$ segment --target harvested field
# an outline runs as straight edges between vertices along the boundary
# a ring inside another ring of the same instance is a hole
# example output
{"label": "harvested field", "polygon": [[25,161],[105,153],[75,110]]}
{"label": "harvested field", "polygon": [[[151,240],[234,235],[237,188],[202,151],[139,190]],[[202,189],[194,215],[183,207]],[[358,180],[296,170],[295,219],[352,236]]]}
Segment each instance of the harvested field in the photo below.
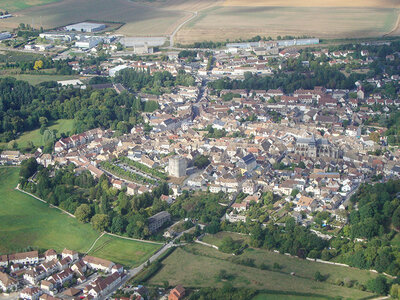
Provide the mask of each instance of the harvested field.
{"label": "harvested field", "polygon": [[191,21],[177,33],[177,42],[184,44],[207,40],[245,39],[256,35],[273,37],[286,35],[299,36],[305,35],[323,38],[353,38],[382,36],[389,32],[395,27],[400,9],[387,8],[365,7],[297,7],[259,6],[220,6],[207,9],[199,13],[198,17]]}
{"label": "harvested field", "polygon": [[152,2],[146,1],[112,0],[66,0],[58,2],[18,11],[13,18],[0,20],[0,30],[9,30],[16,27],[21,23],[35,23],[37,28],[42,24],[45,29],[49,29],[64,26],[68,24],[89,20],[103,22],[121,22],[125,24],[116,32],[129,36],[159,36],[171,34],[179,24],[192,15],[189,11],[195,11],[211,5],[217,1],[209,0],[204,1],[196,0],[169,0]]}
{"label": "harvested field", "polygon": [[351,1],[343,0],[306,0],[308,1],[300,0],[283,1],[281,0],[254,0],[250,1],[234,0],[227,0],[223,2],[223,6],[245,6],[249,7],[254,6],[268,6],[291,7],[375,7],[377,8],[400,7],[399,1],[395,0],[355,0]]}

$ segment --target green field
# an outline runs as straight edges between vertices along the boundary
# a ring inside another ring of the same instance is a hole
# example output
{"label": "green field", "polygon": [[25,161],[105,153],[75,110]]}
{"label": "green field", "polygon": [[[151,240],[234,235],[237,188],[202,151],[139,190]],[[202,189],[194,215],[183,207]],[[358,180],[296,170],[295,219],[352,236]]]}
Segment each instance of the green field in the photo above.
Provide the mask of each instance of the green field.
{"label": "green field", "polygon": [[216,246],[219,247],[221,246],[223,238],[227,236],[229,236],[235,241],[240,241],[244,243],[250,241],[250,237],[248,235],[244,235],[233,233],[223,232],[219,232],[216,234],[209,234],[205,235],[202,239],[202,241]]}
{"label": "green field", "polygon": [[25,9],[29,7],[42,5],[58,1],[60,0],[1,0],[0,3],[0,9],[4,11],[6,10],[10,12]]}
{"label": "green field", "polygon": [[99,257],[113,261],[129,267],[135,266],[139,265],[149,259],[155,251],[156,252],[161,246],[161,245],[129,240],[124,239],[115,237],[108,235],[103,235],[97,242],[94,248],[90,251],[90,255]]}
{"label": "green field", "polygon": [[[178,249],[170,256],[163,261],[163,269],[148,282],[154,285],[161,285],[166,281],[172,286],[179,284],[190,287],[222,287],[223,283],[215,278],[221,270],[226,270],[228,274],[234,275],[230,282],[236,287],[246,287],[259,290],[278,291],[292,293],[300,293],[331,297],[340,296],[355,299],[360,299],[372,295],[354,288],[349,288],[333,284],[337,278],[357,281],[363,283],[376,275],[367,271],[306,261],[259,249],[247,249],[241,256],[234,256],[220,252],[212,248],[196,244],[187,246]],[[232,261],[234,259],[244,259],[253,258],[257,267],[262,263],[270,267],[269,271],[258,268],[241,265]],[[273,295],[267,294],[269,298],[257,298],[261,299],[305,299],[295,296],[289,296]],[[327,278],[325,282],[317,282],[312,279],[316,271],[320,271]],[[282,268],[277,270],[272,267],[276,261]],[[295,272],[294,277],[290,272]]]}
{"label": "green field", "polygon": [[[44,146],[43,136],[40,133],[40,129],[35,129],[37,130],[29,131],[24,133],[19,137],[14,141],[16,141],[19,148],[23,148],[27,146],[27,144],[29,141],[33,142],[34,146],[36,147],[40,146]],[[55,121],[52,125],[48,127],[48,129],[53,130],[57,130],[57,134],[58,136],[62,133],[67,133],[67,132],[72,130],[73,128],[74,120],[64,119],[60,119],[62,120]]]}
{"label": "green field", "polygon": [[289,295],[276,294],[260,293],[251,300],[326,300],[326,298],[322,297],[305,296]]}
{"label": "green field", "polygon": [[0,78],[9,77],[13,77],[17,79],[17,80],[21,80],[26,81],[32,85],[36,85],[43,82],[52,81],[59,81],[64,80],[77,79],[78,77],[79,76],[69,75],[45,75],[25,74],[8,74],[6,75],[0,75]]}
{"label": "green field", "polygon": [[91,228],[90,224],[80,224],[74,219],[54,208],[50,208],[45,204],[37,200],[14,189],[17,184],[19,168],[13,168],[0,168],[0,254],[9,253],[23,250],[29,246],[39,249],[45,249],[52,248],[57,251],[61,251],[65,248],[71,249],[82,252],[87,251],[99,234]]}

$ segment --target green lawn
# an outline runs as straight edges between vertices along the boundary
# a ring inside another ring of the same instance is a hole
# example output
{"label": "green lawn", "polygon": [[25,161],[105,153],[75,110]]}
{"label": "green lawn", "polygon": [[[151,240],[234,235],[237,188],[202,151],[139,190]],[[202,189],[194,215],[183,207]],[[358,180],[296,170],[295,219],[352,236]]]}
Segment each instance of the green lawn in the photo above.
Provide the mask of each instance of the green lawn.
{"label": "green lawn", "polygon": [[[19,137],[16,140],[17,144],[19,148],[23,148],[27,146],[27,144],[29,141],[33,142],[34,146],[36,147],[40,146],[44,146],[43,136],[40,133],[40,129],[36,129],[36,130],[29,131],[24,133]],[[52,125],[48,127],[48,129],[53,130],[57,130],[57,134],[59,137],[61,133],[67,133],[67,132],[72,130],[73,128],[74,120],[64,119],[60,119],[62,120],[55,121]]]}
{"label": "green lawn", "polygon": [[246,235],[243,235],[235,233],[221,232],[217,232],[219,233],[211,235],[209,234],[205,235],[202,239],[202,241],[216,246],[219,247],[221,246],[223,238],[227,236],[229,236],[235,241],[240,241],[244,243],[248,243],[250,241],[250,237]]}
{"label": "green lawn", "polygon": [[[267,290],[294,293],[310,294],[323,298],[323,296],[332,297],[340,296],[353,299],[360,299],[372,295],[354,288],[349,288],[332,284],[329,279],[325,282],[317,282],[313,280],[313,275],[316,270],[320,270],[321,274],[328,275],[327,268],[333,277],[333,273],[341,272],[342,276],[353,278],[353,276],[358,275],[357,279],[362,283],[368,276],[365,271],[340,267],[335,267],[318,263],[292,259],[284,255],[273,256],[273,254],[265,250],[250,250],[239,256],[234,256],[220,252],[212,248],[196,244],[186,246],[177,250],[163,261],[163,267],[148,283],[155,285],[162,285],[166,281],[172,286],[179,284],[189,287],[222,287],[224,282],[217,280],[217,276],[222,269],[232,276],[230,282],[236,287],[247,287],[263,291]],[[270,270],[263,270],[234,263],[231,259],[253,258],[257,256],[256,265],[258,267],[261,261],[271,266]],[[267,294],[269,298],[257,298],[261,299],[299,299],[297,298],[281,298],[290,296],[272,295]],[[280,270],[274,270],[272,266],[275,261],[284,267]],[[294,271],[296,272],[295,276],[289,274]],[[299,270],[300,266],[305,270]]]}
{"label": "green lawn", "polygon": [[14,189],[17,184],[19,168],[8,168],[2,167],[0,173],[0,254],[10,253],[23,250],[29,246],[39,249],[47,249],[52,248],[57,251],[61,251],[66,248],[82,252],[87,251],[99,234],[91,228],[90,224],[80,224],[74,219],[54,208],[50,208],[45,204],[29,196],[15,190]]}
{"label": "green lawn", "polygon": [[124,239],[115,237],[109,235],[105,235],[99,239],[94,247],[89,254],[95,256],[110,260],[121,264],[128,267],[137,266],[149,259],[155,251],[156,252],[162,245],[141,242]]}
{"label": "green lawn", "polygon": [[0,78],[9,77],[13,77],[17,79],[18,80],[26,81],[32,85],[36,85],[43,82],[52,81],[57,81],[75,79],[79,78],[79,76],[69,75],[55,75],[25,74],[2,74],[4,75],[0,75]]}
{"label": "green lawn", "polygon": [[292,295],[272,294],[264,293],[260,293],[251,300],[324,300],[328,299],[324,297],[302,296]]}
{"label": "green lawn", "polygon": [[41,5],[50,3],[55,2],[61,0],[1,0],[0,7],[2,10],[6,10],[10,12],[11,12],[24,9],[29,7]]}

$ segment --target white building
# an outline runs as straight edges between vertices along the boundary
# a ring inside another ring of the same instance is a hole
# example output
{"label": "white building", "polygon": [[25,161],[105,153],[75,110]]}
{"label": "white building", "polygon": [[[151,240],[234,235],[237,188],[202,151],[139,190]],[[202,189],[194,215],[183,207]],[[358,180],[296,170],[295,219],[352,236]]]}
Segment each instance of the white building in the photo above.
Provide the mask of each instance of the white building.
{"label": "white building", "polygon": [[79,23],[67,26],[65,28],[66,31],[70,31],[87,32],[93,32],[100,31],[106,28],[106,25],[104,24],[93,23],[85,22],[81,22],[83,23]]}
{"label": "white building", "polygon": [[185,158],[177,156],[176,156],[169,159],[168,172],[170,176],[177,177],[181,177],[186,176],[186,174],[187,162]]}

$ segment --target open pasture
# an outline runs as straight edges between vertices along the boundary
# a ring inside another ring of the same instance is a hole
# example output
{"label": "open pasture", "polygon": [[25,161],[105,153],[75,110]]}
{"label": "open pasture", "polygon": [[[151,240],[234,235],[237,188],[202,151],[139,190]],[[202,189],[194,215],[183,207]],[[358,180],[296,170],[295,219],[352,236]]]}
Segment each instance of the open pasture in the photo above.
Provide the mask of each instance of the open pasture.
{"label": "open pasture", "polygon": [[11,167],[1,167],[0,173],[0,254],[12,253],[18,251],[22,251],[28,246],[45,250],[52,248],[59,252],[66,248],[82,252],[86,252],[100,234],[93,230],[90,224],[81,224],[75,219],[68,216],[57,209],[51,208],[46,204],[41,202],[36,199],[14,189],[18,183],[19,173],[19,168]]}
{"label": "open pasture", "polygon": [[[222,287],[225,280],[218,280],[218,274],[224,269],[229,276],[229,282],[236,287],[245,287],[260,290],[278,291],[292,293],[302,293],[310,295],[333,297],[340,296],[353,299],[361,299],[372,295],[372,294],[353,288],[348,288],[341,286],[334,285],[329,282],[316,282],[311,278],[302,274],[294,276],[284,270],[291,268],[289,260],[282,270],[262,270],[258,268],[240,265],[231,261],[233,256],[228,254],[224,254],[212,248],[200,245],[188,245],[183,248],[179,248],[162,262],[163,267],[155,276],[150,279],[149,284],[162,285],[167,281],[172,286],[179,284],[192,287]],[[307,266],[313,273],[321,267],[319,263],[310,262],[311,266]],[[237,256],[238,260],[246,257]]]}

